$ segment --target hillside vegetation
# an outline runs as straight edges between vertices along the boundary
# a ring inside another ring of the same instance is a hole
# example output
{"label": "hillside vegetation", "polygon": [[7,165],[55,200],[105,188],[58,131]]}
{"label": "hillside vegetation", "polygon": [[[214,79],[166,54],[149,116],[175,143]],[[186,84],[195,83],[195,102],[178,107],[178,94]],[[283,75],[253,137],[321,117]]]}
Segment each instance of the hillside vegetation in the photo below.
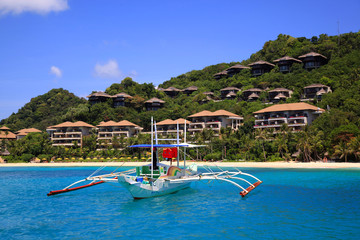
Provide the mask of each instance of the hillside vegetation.
{"label": "hillside vegetation", "polygon": [[[35,127],[43,130],[48,126],[65,121],[84,121],[94,125],[102,121],[112,120],[117,121],[127,119],[149,130],[150,116],[154,116],[157,121],[168,119],[185,118],[189,115],[206,109],[211,111],[224,109],[245,117],[245,125],[237,133],[223,132],[223,139],[212,139],[211,155],[215,159],[222,157],[226,146],[228,158],[236,159],[243,158],[258,160],[269,160],[268,155],[272,159],[287,158],[298,149],[302,149],[302,157],[310,160],[322,158],[326,154],[331,154],[345,160],[345,156],[356,161],[360,155],[360,150],[350,150],[350,142],[359,141],[360,111],[360,32],[343,34],[339,36],[328,36],[324,34],[307,39],[303,37],[297,38],[286,35],[280,34],[276,40],[266,42],[261,50],[251,55],[249,59],[238,62],[224,63],[209,66],[201,70],[194,70],[173,78],[159,85],[159,87],[166,88],[172,86],[182,89],[191,86],[196,86],[200,89],[189,96],[180,93],[177,97],[171,98],[156,90],[153,84],[138,84],[130,78],[125,79],[120,83],[114,83],[105,91],[112,95],[121,92],[125,92],[135,97],[129,102],[130,106],[113,108],[111,102],[100,103],[92,106],[85,100],[77,97],[63,89],[54,89],[47,93],[33,99],[16,113],[1,121],[0,125],[6,125],[15,131],[22,128]],[[287,102],[298,102],[303,92],[304,87],[314,83],[319,83],[330,86],[333,92],[325,95],[321,102],[312,102],[317,106],[330,110],[323,114],[303,133],[295,135],[284,129],[289,134],[284,134],[282,138],[267,134],[260,138],[253,128],[254,120],[252,113],[267,106],[261,101],[266,97],[262,96],[260,100],[255,102],[240,101],[240,94],[238,99],[199,104],[204,97],[202,92],[211,91],[218,95],[220,89],[230,86],[238,87],[244,90],[255,87],[264,89],[268,88],[285,87],[295,92]],[[252,77],[249,70],[244,70],[231,77],[226,77],[216,80],[212,75],[236,64],[246,65],[261,59],[270,62],[276,59],[287,55],[295,58],[312,51],[317,52],[327,57],[328,63],[320,68],[310,71],[306,71],[301,64],[294,64],[289,74],[282,74],[276,66],[271,72],[258,77]],[[155,112],[149,112],[145,111],[143,102],[152,97],[157,97],[165,101],[165,107]],[[199,141],[205,141],[209,136],[203,135]],[[300,139],[312,139],[307,142]]]}

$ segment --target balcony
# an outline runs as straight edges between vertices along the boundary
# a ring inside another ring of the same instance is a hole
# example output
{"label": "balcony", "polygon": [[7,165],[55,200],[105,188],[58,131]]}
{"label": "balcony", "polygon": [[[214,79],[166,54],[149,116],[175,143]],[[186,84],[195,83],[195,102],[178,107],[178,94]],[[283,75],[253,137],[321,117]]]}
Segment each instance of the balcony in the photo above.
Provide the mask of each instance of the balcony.
{"label": "balcony", "polygon": [[203,122],[194,122],[196,123],[191,123],[189,126],[189,131],[193,130],[197,131],[195,130],[201,130],[205,128],[205,123]]}
{"label": "balcony", "polygon": [[74,146],[74,143],[53,143],[52,146]]}
{"label": "balcony", "polygon": [[62,140],[81,140],[82,137],[80,136],[59,136],[55,137],[55,136],[51,138],[53,140],[51,141]]}
{"label": "balcony", "polygon": [[303,126],[307,125],[307,117],[296,117],[289,119],[289,121],[288,126],[290,127],[299,126]]}
{"label": "balcony", "polygon": [[205,127],[208,128],[212,128],[212,129],[214,128],[219,129],[221,126],[221,122],[219,121],[212,121],[214,122],[209,121],[205,123]]}
{"label": "balcony", "polygon": [[281,120],[286,121],[287,118],[284,116],[279,115],[275,115],[273,116],[272,116],[268,119],[271,120]]}

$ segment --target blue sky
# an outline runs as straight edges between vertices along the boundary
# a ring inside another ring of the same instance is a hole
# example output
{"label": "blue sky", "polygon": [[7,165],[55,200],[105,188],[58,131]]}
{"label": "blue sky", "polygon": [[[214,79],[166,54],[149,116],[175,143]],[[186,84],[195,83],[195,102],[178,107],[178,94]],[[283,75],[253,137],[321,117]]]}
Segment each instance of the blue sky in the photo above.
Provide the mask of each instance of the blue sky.
{"label": "blue sky", "polygon": [[155,85],[192,70],[198,70],[210,65],[223,62],[242,61],[260,49],[266,41],[276,39],[279,34],[286,34],[296,37],[310,37],[322,34],[334,35],[338,34],[338,20],[341,33],[360,31],[360,0],[335,1],[331,0],[310,1],[306,0],[301,1],[281,0],[277,1],[185,0],[150,1],[108,0],[0,0],[0,119],[5,118],[20,108],[32,98],[45,93],[54,88],[64,88],[83,98],[93,91],[105,90],[108,86],[129,76],[139,83],[151,82]]}

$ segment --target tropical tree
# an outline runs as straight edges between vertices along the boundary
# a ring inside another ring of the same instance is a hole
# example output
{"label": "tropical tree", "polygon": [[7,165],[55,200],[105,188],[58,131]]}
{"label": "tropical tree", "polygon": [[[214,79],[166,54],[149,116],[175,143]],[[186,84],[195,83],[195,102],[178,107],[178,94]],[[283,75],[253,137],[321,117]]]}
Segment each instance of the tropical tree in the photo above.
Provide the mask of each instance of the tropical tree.
{"label": "tropical tree", "polygon": [[360,137],[356,137],[358,138],[352,138],[348,144],[350,153],[351,154],[355,156],[355,157],[357,161],[360,156]]}
{"label": "tropical tree", "polygon": [[256,138],[259,142],[260,141],[262,148],[264,159],[264,161],[267,161],[265,147],[265,141],[269,140],[269,134],[267,129],[257,129],[256,133],[255,133],[256,135],[255,140]]}
{"label": "tropical tree", "polygon": [[341,160],[343,157],[346,163],[348,159],[347,158],[351,151],[349,144],[344,141],[341,141],[340,143],[334,146],[334,152],[335,156],[339,156]]}

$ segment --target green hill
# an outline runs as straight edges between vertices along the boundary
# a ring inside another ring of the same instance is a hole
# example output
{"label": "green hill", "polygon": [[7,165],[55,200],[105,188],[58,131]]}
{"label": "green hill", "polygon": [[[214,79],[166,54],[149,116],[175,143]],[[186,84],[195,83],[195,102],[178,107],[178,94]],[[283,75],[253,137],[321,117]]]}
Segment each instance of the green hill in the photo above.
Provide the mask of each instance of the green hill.
{"label": "green hill", "polygon": [[[166,101],[165,108],[151,114],[159,121],[169,118],[185,117],[202,109],[215,110],[222,108],[245,116],[263,107],[260,102],[252,103],[237,101],[210,102],[203,104],[196,102],[204,96],[198,94],[205,91],[212,91],[218,95],[220,89],[230,86],[238,87],[244,90],[254,87],[269,88],[284,87],[294,91],[293,97],[287,101],[292,102],[298,102],[305,86],[314,83],[319,83],[330,86],[333,90],[333,94],[328,94],[319,105],[325,107],[336,108],[340,110],[353,113],[356,118],[360,117],[359,92],[360,56],[360,33],[347,33],[340,36],[328,36],[324,34],[308,39],[303,37],[295,38],[288,35],[280,34],[276,40],[266,42],[261,50],[251,55],[250,58],[239,62],[223,63],[206,67],[201,70],[194,70],[173,78],[158,86],[164,88],[172,86],[179,88],[183,88],[195,85],[200,89],[189,97],[181,93],[175,98],[170,98],[162,92],[156,91],[153,84],[138,84],[130,78],[126,78],[120,83],[113,83],[105,92],[111,95],[121,92],[125,92],[133,96],[130,107],[113,108],[110,102],[97,104],[90,106],[84,99],[80,99],[63,89],[54,89],[43,95],[34,98],[16,113],[1,121],[1,125],[5,124],[14,130],[26,127],[36,127],[43,129],[47,126],[67,120],[71,121],[80,120],[93,124],[97,124],[101,121],[127,119],[146,127],[149,123],[148,113],[144,111],[143,102],[152,97],[157,97]],[[272,61],[285,55],[296,57],[311,51],[318,52],[328,58],[328,63],[320,68],[309,72],[302,68],[300,64],[294,66],[291,73],[282,74],[276,66],[271,72],[258,77],[252,77],[249,70],[245,70],[231,77],[226,77],[216,80],[212,75],[236,64],[246,65],[258,60]]]}
{"label": "green hill", "polygon": [[[241,101],[241,92],[235,100],[200,102],[205,96],[201,93],[209,90],[219,96],[219,89],[231,86],[240,88],[244,90],[255,87],[264,89],[282,87],[293,90],[294,94],[286,102],[298,102],[305,86],[315,83],[319,83],[330,86],[333,92],[325,95],[321,102],[312,102],[323,109],[331,109],[326,113],[321,115],[310,128],[314,136],[321,132],[322,154],[326,151],[334,152],[337,144],[347,138],[357,137],[360,124],[360,32],[356,33],[347,33],[340,36],[328,36],[324,34],[308,39],[303,37],[297,38],[286,35],[280,34],[277,39],[266,42],[261,50],[251,55],[249,59],[228,63],[222,63],[206,67],[201,70],[194,70],[172,78],[158,86],[164,88],[172,86],[182,89],[191,86],[196,86],[200,89],[189,96],[182,93],[172,99],[162,92],[156,90],[153,84],[138,84],[130,78],[126,78],[120,83],[114,83],[104,91],[111,95],[121,92],[125,92],[133,96],[127,107],[113,108],[111,101],[91,105],[85,100],[77,97],[63,89],[54,89],[43,95],[34,98],[16,113],[1,121],[0,125],[6,125],[15,131],[22,128],[35,127],[43,130],[48,126],[65,121],[84,121],[94,125],[102,121],[112,120],[117,121],[125,119],[135,123],[149,130],[150,115],[158,121],[169,119],[184,118],[203,109],[212,111],[222,109],[244,116],[245,123],[236,138],[240,141],[240,146],[254,138],[254,120],[252,113],[267,106],[262,101],[266,96],[261,96],[260,100],[255,102]],[[213,75],[235,64],[247,65],[258,60],[264,60],[270,62],[286,55],[296,58],[311,51],[319,53],[327,57],[327,64],[311,71],[305,70],[301,64],[294,64],[290,73],[284,74],[280,72],[278,67],[258,77],[252,77],[250,71],[246,69],[230,77],[215,79]],[[152,97],[156,97],[166,101],[164,108],[150,113],[144,110],[144,101]],[[287,147],[289,152],[293,152],[297,147],[294,138]],[[266,151],[276,153],[275,146],[269,144]],[[253,152],[253,156],[261,157],[261,153]]]}
{"label": "green hill", "polygon": [[62,120],[67,112],[75,106],[80,106],[88,102],[84,99],[79,98],[65,89],[59,88],[61,89],[53,89],[49,91],[49,92],[31,99],[31,101],[23,106],[17,113],[12,115],[6,119],[3,119],[0,123],[0,125],[4,125],[8,126],[11,130],[16,131],[20,129],[34,127],[43,130],[47,127],[55,124]]}

